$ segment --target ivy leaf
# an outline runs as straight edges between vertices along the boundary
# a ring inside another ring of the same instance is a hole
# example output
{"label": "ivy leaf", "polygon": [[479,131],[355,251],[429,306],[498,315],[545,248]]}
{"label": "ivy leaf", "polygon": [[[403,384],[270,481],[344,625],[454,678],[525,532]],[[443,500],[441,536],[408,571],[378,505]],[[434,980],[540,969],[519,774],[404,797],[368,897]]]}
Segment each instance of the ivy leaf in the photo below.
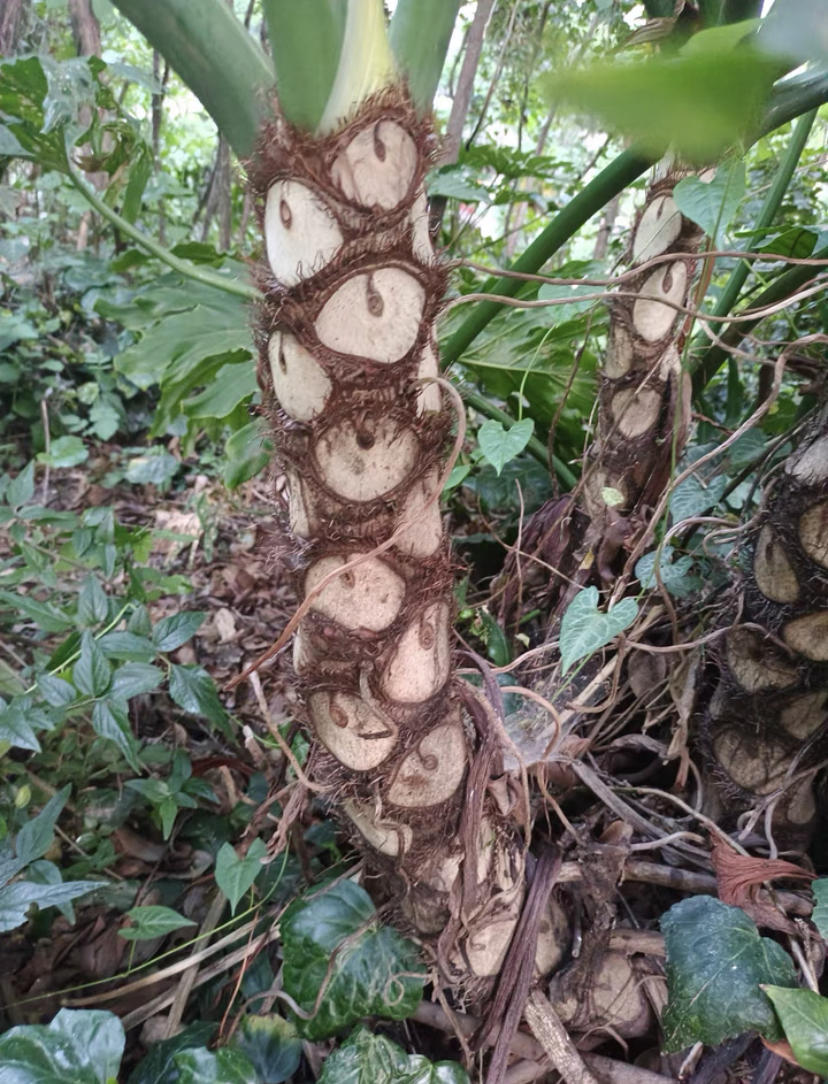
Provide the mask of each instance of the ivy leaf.
{"label": "ivy leaf", "polygon": [[812,882],[811,888],[815,897],[816,903],[811,917],[819,933],[824,939],[828,940],[828,878],[821,878]]}
{"label": "ivy leaf", "polygon": [[206,618],[206,614],[202,612],[188,611],[174,614],[161,620],[152,630],[152,640],[156,650],[163,652],[171,652],[189,640],[195,633]]}
{"label": "ivy leaf", "polygon": [[169,689],[172,699],[191,714],[202,715],[215,724],[220,725],[226,721],[226,712],[218,697],[214,682],[204,668],[194,665],[183,665],[173,664],[170,673]]}
{"label": "ivy leaf", "polygon": [[42,857],[51,846],[56,822],[69,797],[71,786],[67,784],[62,790],[53,796],[36,816],[28,820],[20,830],[15,840],[16,855],[21,867]]}
{"label": "ivy leaf", "polygon": [[323,986],[324,990],[315,1015],[309,1020],[297,1019],[297,1028],[306,1039],[315,1040],[335,1034],[365,1016],[374,1015],[403,1020],[414,1012],[422,995],[423,979],[411,977],[420,969],[416,946],[389,927],[379,924],[373,904],[364,889],[350,881],[344,881],[320,893],[294,901],[287,909],[281,924],[284,959],[283,978],[285,991],[307,1012],[313,1012]]}
{"label": "ivy leaf", "polygon": [[327,1057],[318,1084],[469,1084],[469,1076],[458,1063],[447,1061],[433,1063],[421,1055],[410,1055],[396,1043],[382,1035],[375,1035],[361,1026],[353,1035]]}
{"label": "ivy leaf", "polygon": [[176,1084],[248,1084],[257,1079],[250,1062],[244,1053],[237,1049],[224,1047],[214,1053],[204,1048],[190,1048],[173,1056],[173,1063],[177,1071],[175,1078]]}
{"label": "ivy leaf", "polygon": [[179,1052],[196,1047],[203,1047],[212,1037],[216,1029],[216,1023],[198,1021],[188,1026],[176,1036],[152,1044],[146,1056],[138,1064],[128,1078],[127,1084],[168,1084],[175,1079],[176,1070],[173,1059]]}
{"label": "ivy leaf", "polygon": [[762,989],[771,1000],[782,1025],[787,1039],[800,1065],[807,1070],[824,1077],[828,1075],[828,998],[802,988],[794,989],[772,985],[763,985]]}
{"label": "ivy leaf", "polygon": [[715,248],[732,220],[745,193],[746,182],[744,161],[740,158],[728,161],[719,166],[713,178],[706,182],[699,177],[692,175],[684,178],[675,185],[673,197],[681,213],[701,227],[710,238]]}
{"label": "ivy leaf", "polygon": [[663,1018],[666,1052],[678,1051],[698,1041],[715,1046],[728,1038],[750,1031],[757,1031],[771,1040],[780,1039],[781,1033],[770,1002],[760,988],[763,983],[795,987],[798,980],[791,959],[776,942],[760,936],[754,922],[739,908],[727,905],[709,896],[699,896],[684,900],[670,908],[660,921],[667,952],[668,1003]]}
{"label": "ivy leaf", "polygon": [[239,901],[252,885],[264,868],[261,861],[266,853],[266,847],[263,841],[257,838],[251,844],[245,856],[239,856],[231,844],[224,842],[217,852],[215,870],[215,878],[219,887],[228,899],[233,914]]}
{"label": "ivy leaf", "polygon": [[638,606],[634,599],[622,599],[605,613],[598,609],[598,589],[593,586],[580,590],[571,601],[562,619],[559,639],[562,674],[566,673],[574,663],[590,655],[612,641],[614,637],[631,625],[637,616]]}
{"label": "ivy leaf", "polygon": [[292,1078],[298,1067],[302,1056],[302,1040],[298,1035],[296,1026],[277,1014],[247,1015],[242,1018],[241,1026],[235,1037],[234,1046],[242,1051],[250,1060],[257,1079],[272,1084],[279,1084]]}
{"label": "ivy leaf", "polygon": [[117,1078],[125,1043],[124,1029],[118,1017],[112,1013],[100,1010],[74,1010],[61,1009],[49,1025],[25,1025],[12,1028],[0,1037],[0,1075],[7,1084],[104,1084]]}
{"label": "ivy leaf", "polygon": [[534,420],[526,418],[511,425],[508,430],[498,421],[490,419],[483,423],[478,432],[479,447],[484,457],[494,467],[498,476],[506,464],[517,456],[526,446],[534,431]]}
{"label": "ivy leaf", "polygon": [[159,905],[134,906],[124,916],[134,922],[132,926],[124,927],[118,930],[119,936],[130,941],[145,940],[163,936],[178,929],[195,923],[171,908]]}
{"label": "ivy leaf", "polygon": [[74,683],[81,693],[95,697],[102,695],[109,687],[111,679],[111,668],[98,644],[90,632],[87,630],[82,633],[80,657],[73,668],[72,675]]}

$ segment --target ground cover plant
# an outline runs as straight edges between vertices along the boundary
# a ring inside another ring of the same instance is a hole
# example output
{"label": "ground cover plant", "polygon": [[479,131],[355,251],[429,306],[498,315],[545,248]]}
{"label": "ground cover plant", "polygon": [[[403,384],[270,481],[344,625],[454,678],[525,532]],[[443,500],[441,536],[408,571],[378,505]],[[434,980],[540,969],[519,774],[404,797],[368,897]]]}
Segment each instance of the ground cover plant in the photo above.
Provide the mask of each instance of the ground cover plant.
{"label": "ground cover plant", "polygon": [[744,0],[527,1],[205,0],[9,1],[0,19],[1,390],[5,471],[0,482],[0,934],[3,954],[0,1082],[47,1081],[666,1081],[808,1080],[828,1073],[828,1003],[821,989],[826,937],[825,762],[828,727],[828,434],[824,145],[828,63],[818,3]]}

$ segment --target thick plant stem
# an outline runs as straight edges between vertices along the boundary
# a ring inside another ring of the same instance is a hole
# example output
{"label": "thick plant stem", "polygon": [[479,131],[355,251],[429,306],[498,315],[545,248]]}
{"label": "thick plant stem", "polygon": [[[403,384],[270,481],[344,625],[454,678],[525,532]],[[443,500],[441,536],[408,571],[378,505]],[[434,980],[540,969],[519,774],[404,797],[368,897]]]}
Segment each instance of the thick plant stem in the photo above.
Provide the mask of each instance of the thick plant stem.
{"label": "thick plant stem", "polygon": [[308,770],[315,781],[331,791],[355,839],[365,851],[380,892],[398,902],[400,917],[431,942],[442,972],[453,981],[485,982],[498,970],[518,917],[524,892],[523,853],[513,826],[488,791],[490,775],[498,773],[500,756],[489,715],[453,675],[450,642],[453,576],[438,503],[450,417],[440,392],[434,326],[447,277],[431,246],[423,181],[433,137],[402,90],[392,87],[364,102],[353,117],[328,135],[313,137],[276,118],[263,132],[249,175],[260,201],[268,266],[260,275],[259,377],[290,491],[290,560],[304,607],[294,644],[294,661],[308,726],[315,742]]}
{"label": "thick plant stem", "polygon": [[711,807],[712,814],[733,817],[746,809],[755,808],[757,829],[766,831],[771,846],[802,846],[807,843],[816,817],[813,782],[815,766],[823,761],[828,740],[828,412],[824,407],[816,426],[766,489],[764,505],[746,546],[747,567],[740,606],[741,622],[728,632],[717,660],[720,670],[719,685],[700,714],[699,741],[707,770],[722,808]]}

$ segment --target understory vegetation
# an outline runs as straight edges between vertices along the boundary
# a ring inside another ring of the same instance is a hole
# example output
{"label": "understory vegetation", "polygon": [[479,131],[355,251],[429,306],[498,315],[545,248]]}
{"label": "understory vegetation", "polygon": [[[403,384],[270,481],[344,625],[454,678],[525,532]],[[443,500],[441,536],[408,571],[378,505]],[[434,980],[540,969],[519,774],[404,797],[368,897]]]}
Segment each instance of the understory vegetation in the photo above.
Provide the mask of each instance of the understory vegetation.
{"label": "understory vegetation", "polygon": [[828,1073],[828,368],[828,49],[820,0],[138,0],[5,0],[0,34],[0,1084],[281,1084],[434,1084],[807,1082]]}

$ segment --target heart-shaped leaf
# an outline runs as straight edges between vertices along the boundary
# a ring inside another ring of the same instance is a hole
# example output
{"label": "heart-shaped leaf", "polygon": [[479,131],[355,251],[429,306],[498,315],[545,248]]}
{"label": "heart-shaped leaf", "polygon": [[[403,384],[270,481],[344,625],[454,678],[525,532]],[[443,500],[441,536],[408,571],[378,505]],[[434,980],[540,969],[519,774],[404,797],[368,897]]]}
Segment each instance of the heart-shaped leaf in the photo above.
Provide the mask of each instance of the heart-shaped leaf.
{"label": "heart-shaped leaf", "polygon": [[581,589],[572,600],[563,616],[559,637],[562,674],[566,673],[574,663],[594,653],[631,625],[638,614],[638,604],[632,599],[623,599],[605,613],[598,609],[598,590],[595,586]]}
{"label": "heart-shaped leaf", "polygon": [[525,448],[533,433],[534,423],[532,419],[527,418],[512,424],[507,430],[500,422],[490,419],[483,423],[478,432],[479,447],[484,457],[494,467],[498,476],[506,463],[513,459]]}
{"label": "heart-shaped leaf", "polygon": [[811,1072],[824,1077],[828,1076],[828,998],[806,989],[795,989],[765,984],[762,988],[772,1002],[791,1047],[800,1065]]}
{"label": "heart-shaped leaf", "polygon": [[261,861],[267,851],[263,840],[256,838],[251,844],[245,856],[239,856],[231,844],[224,842],[216,855],[215,879],[220,889],[227,896],[233,914],[239,901],[252,885],[264,868]]}

